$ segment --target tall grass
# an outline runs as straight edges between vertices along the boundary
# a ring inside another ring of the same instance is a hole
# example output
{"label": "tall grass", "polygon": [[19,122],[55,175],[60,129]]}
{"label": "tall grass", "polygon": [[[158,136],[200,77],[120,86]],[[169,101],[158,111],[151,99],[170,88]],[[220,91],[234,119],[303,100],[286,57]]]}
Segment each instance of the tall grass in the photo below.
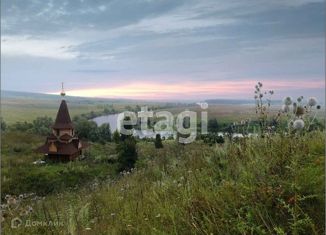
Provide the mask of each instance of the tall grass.
{"label": "tall grass", "polygon": [[117,180],[108,180],[101,184],[94,183],[91,187],[83,187],[76,192],[62,193],[48,196],[43,200],[32,201],[28,199],[21,201],[21,205],[31,205],[34,211],[23,218],[23,221],[62,221],[61,226],[24,226],[14,229],[10,228],[10,215],[3,223],[3,228],[6,234],[324,234],[324,207],[325,203],[324,172],[324,132],[316,131],[300,135],[278,135],[262,138],[244,138],[234,142],[227,141],[224,145],[209,146],[198,140],[191,145],[181,146],[173,141],[164,141],[164,149],[155,149],[153,143],[143,142],[138,143],[138,166],[130,172],[124,172]]}

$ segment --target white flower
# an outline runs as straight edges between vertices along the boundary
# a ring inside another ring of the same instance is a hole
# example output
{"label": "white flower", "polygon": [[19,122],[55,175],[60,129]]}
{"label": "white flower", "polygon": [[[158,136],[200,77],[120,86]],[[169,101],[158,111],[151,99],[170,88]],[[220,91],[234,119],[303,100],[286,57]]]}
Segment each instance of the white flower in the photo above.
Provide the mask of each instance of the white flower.
{"label": "white flower", "polygon": [[294,121],[293,126],[294,129],[303,129],[304,127],[304,121],[302,119],[298,119]]}
{"label": "white flower", "polygon": [[287,111],[288,113],[290,109],[289,105],[282,105],[282,111],[286,113]]}
{"label": "white flower", "polygon": [[285,99],[284,97],[283,103],[286,105],[291,105],[292,103],[292,98],[290,97],[286,97]]}
{"label": "white flower", "polygon": [[310,97],[308,101],[308,105],[311,106],[315,106],[317,103],[317,99],[314,97]]}

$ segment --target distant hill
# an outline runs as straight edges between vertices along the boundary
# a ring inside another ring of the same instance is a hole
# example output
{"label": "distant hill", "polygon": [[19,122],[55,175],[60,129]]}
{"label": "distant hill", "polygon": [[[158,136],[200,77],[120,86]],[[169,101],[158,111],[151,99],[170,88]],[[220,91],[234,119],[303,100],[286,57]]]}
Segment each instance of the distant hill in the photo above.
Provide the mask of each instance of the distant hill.
{"label": "distant hill", "polygon": [[[255,100],[254,99],[250,100],[243,99],[239,100],[241,99],[209,99],[204,101],[208,103],[209,104],[223,104],[228,105],[226,104],[233,105],[238,105],[255,104]],[[271,104],[280,104],[283,102],[280,100],[273,100],[272,99]]]}
{"label": "distant hill", "polygon": [[[60,99],[60,95],[49,94],[39,93],[26,92],[14,91],[2,90],[1,93],[1,98],[6,99],[33,99],[52,100],[56,100]],[[104,102],[113,101],[116,103],[119,101],[124,102],[128,101],[124,99],[120,99],[100,98],[78,97],[72,96],[66,96],[66,99],[72,102],[90,101],[97,102]]]}
{"label": "distant hill", "polygon": [[[60,95],[58,95],[39,93],[25,92],[15,91],[1,90],[1,99],[33,99],[52,100],[54,101],[60,99]],[[95,102],[98,103],[114,102],[115,103],[126,103],[130,102],[131,103],[144,102],[144,100],[128,99],[118,98],[120,99],[110,98],[98,98],[82,97],[68,96],[65,98],[71,102],[83,103],[86,104]],[[210,104],[214,104],[237,105],[253,104],[255,103],[254,99],[250,100],[246,99],[208,99],[204,101]],[[174,101],[165,101],[145,101],[151,103],[175,103]],[[272,101],[272,104],[280,104],[281,102],[280,100]],[[180,99],[177,103],[193,103],[188,101],[180,101]]]}

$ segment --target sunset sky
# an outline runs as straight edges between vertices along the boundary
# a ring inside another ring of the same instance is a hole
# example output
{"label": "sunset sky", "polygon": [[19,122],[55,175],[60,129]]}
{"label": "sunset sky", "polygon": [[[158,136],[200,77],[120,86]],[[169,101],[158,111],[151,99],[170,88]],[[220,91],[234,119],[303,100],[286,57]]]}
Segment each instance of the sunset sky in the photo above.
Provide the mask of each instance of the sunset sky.
{"label": "sunset sky", "polygon": [[253,98],[253,88],[256,82],[261,81],[267,89],[274,89],[276,98],[287,96],[316,96],[319,100],[324,100],[325,88],[324,56],[325,50],[325,4],[323,0],[142,0],[112,0],[108,1],[92,0],[69,1],[65,0],[34,0],[26,1],[5,0],[1,2],[1,90],[27,91],[45,93],[58,93],[63,81],[68,95],[83,96],[167,100],[199,100],[216,98],[249,99]]}

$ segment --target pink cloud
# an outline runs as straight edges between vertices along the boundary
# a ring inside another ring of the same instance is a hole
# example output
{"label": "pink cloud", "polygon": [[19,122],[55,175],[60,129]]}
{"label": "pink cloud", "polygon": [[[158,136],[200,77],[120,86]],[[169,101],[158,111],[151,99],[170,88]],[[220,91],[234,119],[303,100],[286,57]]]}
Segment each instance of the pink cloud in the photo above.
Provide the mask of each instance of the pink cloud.
{"label": "pink cloud", "polygon": [[[174,99],[196,99],[219,98],[252,98],[254,87],[257,81],[248,79],[244,80],[230,81],[188,81],[180,83],[155,82],[139,81],[135,83],[103,85],[89,88],[75,89],[68,90],[67,94],[71,96],[95,97],[116,98],[124,98],[145,99],[158,100],[165,99],[169,100]],[[324,81],[318,80],[313,80],[299,81],[265,80],[267,81],[262,80],[264,86],[267,90],[286,91],[300,89],[323,89],[325,85]],[[54,94],[59,92],[50,92]]]}

